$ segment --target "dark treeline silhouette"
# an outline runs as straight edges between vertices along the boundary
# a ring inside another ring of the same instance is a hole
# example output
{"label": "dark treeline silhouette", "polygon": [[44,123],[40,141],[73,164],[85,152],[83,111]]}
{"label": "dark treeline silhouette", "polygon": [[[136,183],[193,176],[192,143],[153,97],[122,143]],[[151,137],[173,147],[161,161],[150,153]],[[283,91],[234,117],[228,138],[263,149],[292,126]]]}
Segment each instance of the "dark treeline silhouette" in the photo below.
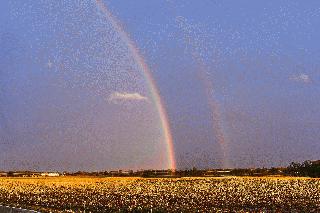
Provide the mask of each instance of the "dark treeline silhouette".
{"label": "dark treeline silhouette", "polygon": [[285,171],[287,175],[294,176],[311,177],[315,178],[319,178],[320,176],[320,160],[316,161],[305,161],[302,163],[297,163],[293,162],[289,165]]}
{"label": "dark treeline silhouette", "polygon": [[320,160],[316,161],[306,161],[302,163],[298,163],[292,162],[288,167],[284,168],[247,168],[225,169],[198,169],[195,167],[191,169],[179,170],[140,170],[136,171],[130,170],[103,171],[91,172],[82,171],[74,172],[70,172],[56,173],[24,171],[18,171],[0,172],[0,176],[15,177],[21,177],[54,176],[82,176],[105,177],[139,177],[152,178],[163,177],[161,178],[170,177],[213,177],[236,176],[254,176],[258,177],[267,176],[289,176],[310,177],[315,178],[320,177]]}
{"label": "dark treeline silhouette", "polygon": [[113,171],[107,172],[109,171],[97,172],[85,172],[81,171],[73,173],[64,173],[65,175],[70,176],[90,176],[113,177],[126,177],[124,176],[137,177],[153,178],[162,177],[213,177],[236,176],[257,176],[280,175],[285,175],[284,168],[266,168],[244,169],[198,169],[195,167],[191,169],[181,170],[144,170],[134,171],[130,170],[129,172],[120,170],[118,171]]}

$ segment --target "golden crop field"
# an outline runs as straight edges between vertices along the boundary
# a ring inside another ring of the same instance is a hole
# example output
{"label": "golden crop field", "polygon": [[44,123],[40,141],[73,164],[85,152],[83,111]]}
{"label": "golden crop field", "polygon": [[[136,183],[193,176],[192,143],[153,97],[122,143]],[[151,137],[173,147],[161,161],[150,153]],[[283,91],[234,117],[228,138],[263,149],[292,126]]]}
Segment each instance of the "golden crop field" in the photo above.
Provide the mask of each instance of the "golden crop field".
{"label": "golden crop field", "polygon": [[261,178],[245,177],[205,178],[159,178],[155,179],[135,178],[103,178],[81,177],[55,177],[53,178],[0,178],[0,204],[26,208],[46,212],[126,212],[130,211],[143,212],[223,212],[231,211],[240,212],[274,211],[279,212],[320,212],[320,179],[272,177],[265,177]]}

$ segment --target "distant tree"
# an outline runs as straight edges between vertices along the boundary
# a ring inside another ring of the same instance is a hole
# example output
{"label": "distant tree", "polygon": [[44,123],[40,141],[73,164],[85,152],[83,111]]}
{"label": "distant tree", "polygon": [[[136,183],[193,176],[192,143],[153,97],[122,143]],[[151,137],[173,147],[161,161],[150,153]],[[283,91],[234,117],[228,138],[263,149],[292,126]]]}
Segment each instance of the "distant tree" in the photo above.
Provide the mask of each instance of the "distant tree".
{"label": "distant tree", "polygon": [[278,174],[279,173],[279,169],[278,169],[274,167],[273,167],[269,170],[269,174],[274,175]]}
{"label": "distant tree", "polygon": [[289,175],[294,176],[299,176],[312,177],[317,178],[315,177],[320,177],[320,165],[319,161],[305,161],[302,163],[298,163],[292,162],[287,168],[285,172]]}

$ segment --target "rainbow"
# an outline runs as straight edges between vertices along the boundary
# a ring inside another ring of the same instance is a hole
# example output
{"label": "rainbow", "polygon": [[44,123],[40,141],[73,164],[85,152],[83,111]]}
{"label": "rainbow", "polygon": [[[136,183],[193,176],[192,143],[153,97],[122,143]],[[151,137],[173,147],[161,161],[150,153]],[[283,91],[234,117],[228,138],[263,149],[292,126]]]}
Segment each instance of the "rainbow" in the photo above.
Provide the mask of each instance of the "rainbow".
{"label": "rainbow", "polygon": [[209,80],[208,76],[208,72],[203,60],[203,59],[197,50],[197,45],[193,38],[189,34],[189,29],[184,20],[183,17],[179,17],[181,19],[177,20],[179,26],[184,34],[186,39],[185,40],[189,42],[187,45],[191,45],[191,54],[194,60],[197,64],[199,68],[199,75],[204,87],[208,105],[210,109],[212,117],[212,125],[214,134],[221,149],[222,155],[222,168],[229,168],[233,166],[230,164],[229,155],[229,141],[224,129],[218,102],[215,99],[214,88],[213,83]]}
{"label": "rainbow", "polygon": [[111,24],[115,31],[119,33],[119,35],[123,42],[125,42],[129,49],[135,61],[142,71],[145,78],[146,78],[148,86],[152,95],[152,99],[157,109],[160,119],[162,129],[165,140],[167,146],[168,164],[168,168],[172,169],[176,169],[176,165],[173,144],[173,138],[171,133],[171,129],[167,113],[155,82],[153,78],[152,73],[145,61],[142,55],[140,54],[138,49],[133,41],[130,37],[128,33],[123,29],[121,25],[118,21],[103,2],[102,0],[95,0],[96,4],[100,10],[104,13],[106,17]]}

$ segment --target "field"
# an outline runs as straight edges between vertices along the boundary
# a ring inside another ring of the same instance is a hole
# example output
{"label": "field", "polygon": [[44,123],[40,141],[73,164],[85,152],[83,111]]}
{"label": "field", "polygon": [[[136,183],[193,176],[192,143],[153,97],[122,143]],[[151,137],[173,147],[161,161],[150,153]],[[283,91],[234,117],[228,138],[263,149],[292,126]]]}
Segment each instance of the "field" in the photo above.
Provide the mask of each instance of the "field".
{"label": "field", "polygon": [[232,211],[237,212],[262,212],[320,212],[320,179],[275,177],[265,177],[261,178],[245,177],[205,178],[173,178],[155,179],[133,178],[103,178],[81,177],[56,177],[54,178],[0,178],[0,204],[26,208],[46,212],[126,212],[130,211],[143,212],[224,212]]}

